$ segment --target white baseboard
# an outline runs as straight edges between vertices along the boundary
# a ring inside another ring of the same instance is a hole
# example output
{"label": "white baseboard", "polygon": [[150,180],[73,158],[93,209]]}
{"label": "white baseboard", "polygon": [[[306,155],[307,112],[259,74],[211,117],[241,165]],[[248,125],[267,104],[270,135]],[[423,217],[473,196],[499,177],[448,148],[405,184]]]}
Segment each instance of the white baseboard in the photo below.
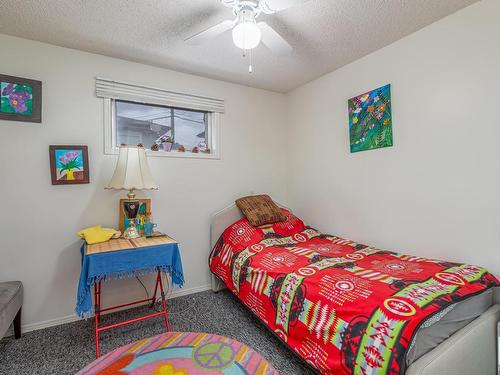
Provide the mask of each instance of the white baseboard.
{"label": "white baseboard", "polygon": [[189,288],[174,289],[172,293],[170,294],[169,299],[171,299],[183,296],[192,294],[206,291],[211,289],[211,284],[206,284],[208,285],[205,285]]}
{"label": "white baseboard", "polygon": [[[42,329],[60,325],[77,321],[82,319],[75,314],[65,316],[40,322],[22,325],[21,329],[22,333],[24,333]],[[203,285],[196,287],[190,288],[174,289],[168,297],[170,299],[201,292],[206,291],[211,289],[211,285]],[[12,326],[5,335],[5,337],[10,336],[14,334]],[[125,307],[125,308],[114,310],[114,312],[128,309],[131,307]],[[137,305],[133,307],[140,306]]]}

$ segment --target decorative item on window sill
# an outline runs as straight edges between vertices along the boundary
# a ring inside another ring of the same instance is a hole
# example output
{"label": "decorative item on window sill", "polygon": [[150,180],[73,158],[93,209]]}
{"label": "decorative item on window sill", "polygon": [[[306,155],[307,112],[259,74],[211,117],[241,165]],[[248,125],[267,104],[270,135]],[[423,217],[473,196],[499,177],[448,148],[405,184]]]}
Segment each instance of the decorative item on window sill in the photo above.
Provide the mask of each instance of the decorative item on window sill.
{"label": "decorative item on window sill", "polygon": [[204,142],[200,142],[197,147],[198,147],[198,151],[204,153],[210,153],[210,151],[206,143]]}
{"label": "decorative item on window sill", "polygon": [[162,137],[161,140],[164,152],[170,152],[172,148],[173,144],[173,141],[171,137]]}
{"label": "decorative item on window sill", "polygon": [[155,141],[151,147],[152,152],[153,151],[160,151],[161,148],[164,152],[170,152],[174,143],[173,142],[172,137],[168,136],[162,136]]}
{"label": "decorative item on window sill", "polygon": [[126,228],[123,236],[126,238],[136,238],[141,237],[137,228],[137,217],[139,213],[140,204],[140,200],[136,198],[135,190],[157,190],[158,188],[152,177],[149,167],[144,147],[142,145],[134,146],[127,146],[120,146],[118,159],[114,173],[106,189],[113,189],[128,190],[127,199],[122,202],[123,206],[119,208],[123,210],[128,221],[128,227]]}

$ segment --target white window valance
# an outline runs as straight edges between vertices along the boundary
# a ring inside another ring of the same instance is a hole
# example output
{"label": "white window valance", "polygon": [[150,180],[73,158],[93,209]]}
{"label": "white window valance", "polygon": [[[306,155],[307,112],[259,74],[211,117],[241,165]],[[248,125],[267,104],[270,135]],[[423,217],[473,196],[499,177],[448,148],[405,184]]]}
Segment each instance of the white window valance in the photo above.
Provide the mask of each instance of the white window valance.
{"label": "white window valance", "polygon": [[179,108],[183,108],[211,112],[224,113],[225,107],[224,100],[205,97],[196,95],[174,92],[163,89],[144,86],[139,84],[119,81],[97,77],[96,80],[96,93],[97,97],[147,103]]}

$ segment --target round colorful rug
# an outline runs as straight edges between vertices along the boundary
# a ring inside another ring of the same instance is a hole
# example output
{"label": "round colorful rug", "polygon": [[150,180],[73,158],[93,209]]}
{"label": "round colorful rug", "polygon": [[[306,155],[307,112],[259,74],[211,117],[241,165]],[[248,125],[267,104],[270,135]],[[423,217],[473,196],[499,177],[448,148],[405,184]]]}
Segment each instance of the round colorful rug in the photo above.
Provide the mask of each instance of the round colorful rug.
{"label": "round colorful rug", "polygon": [[112,351],[101,357],[80,371],[79,375],[141,374],[164,375],[218,374],[231,375],[247,374],[252,375],[277,375],[276,371],[263,357],[247,346],[237,341],[225,337],[203,333],[188,333],[170,332],[123,346]]}

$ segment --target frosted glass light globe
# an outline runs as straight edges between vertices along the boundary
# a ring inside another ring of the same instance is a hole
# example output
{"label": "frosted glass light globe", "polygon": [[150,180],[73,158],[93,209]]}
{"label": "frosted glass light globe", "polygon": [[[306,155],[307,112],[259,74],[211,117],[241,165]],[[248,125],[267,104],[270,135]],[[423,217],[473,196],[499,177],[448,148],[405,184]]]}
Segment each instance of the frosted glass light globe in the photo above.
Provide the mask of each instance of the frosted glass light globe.
{"label": "frosted glass light globe", "polygon": [[254,48],[258,46],[260,42],[261,38],[261,32],[260,28],[256,25],[255,21],[245,21],[238,24],[234,27],[232,31],[233,41],[236,46],[241,49],[245,50],[249,50]]}

